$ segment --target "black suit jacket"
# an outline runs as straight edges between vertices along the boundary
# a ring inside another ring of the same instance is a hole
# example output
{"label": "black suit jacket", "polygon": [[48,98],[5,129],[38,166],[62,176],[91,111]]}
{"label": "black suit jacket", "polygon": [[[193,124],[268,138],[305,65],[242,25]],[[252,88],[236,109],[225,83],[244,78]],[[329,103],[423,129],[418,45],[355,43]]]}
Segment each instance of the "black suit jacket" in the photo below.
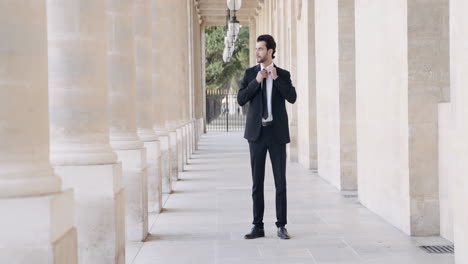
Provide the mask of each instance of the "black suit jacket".
{"label": "black suit jacket", "polygon": [[[297,97],[295,89],[292,84],[289,72],[280,68],[275,65],[278,76],[276,80],[273,80],[272,95],[272,109],[274,136],[277,144],[285,144],[290,142],[288,119],[285,103],[286,99],[291,105],[295,102]],[[256,141],[260,134],[262,119],[262,100],[261,85],[256,80],[257,74],[261,69],[259,64],[246,70],[243,78],[241,82],[237,98],[239,105],[243,106],[248,102],[250,102],[244,136],[248,141]]]}

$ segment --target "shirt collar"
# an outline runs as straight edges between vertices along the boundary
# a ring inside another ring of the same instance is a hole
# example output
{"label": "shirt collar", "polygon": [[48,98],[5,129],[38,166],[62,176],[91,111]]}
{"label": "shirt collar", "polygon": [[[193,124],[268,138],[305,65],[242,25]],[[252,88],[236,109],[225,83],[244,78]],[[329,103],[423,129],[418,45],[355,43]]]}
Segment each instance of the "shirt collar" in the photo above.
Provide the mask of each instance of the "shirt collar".
{"label": "shirt collar", "polygon": [[262,70],[266,68],[273,67],[274,63],[272,62],[270,65],[264,66],[263,63],[260,63],[260,69]]}

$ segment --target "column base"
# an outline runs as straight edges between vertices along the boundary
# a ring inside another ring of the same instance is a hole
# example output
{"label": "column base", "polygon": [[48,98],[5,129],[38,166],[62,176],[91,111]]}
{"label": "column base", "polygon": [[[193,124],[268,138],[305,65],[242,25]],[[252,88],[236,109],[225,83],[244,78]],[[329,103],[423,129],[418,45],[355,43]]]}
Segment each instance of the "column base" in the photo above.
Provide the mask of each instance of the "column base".
{"label": "column base", "polygon": [[113,164],[77,166],[55,166],[56,174],[62,178],[64,188],[74,188],[75,196],[75,222],[78,234],[78,257],[81,263],[120,264],[125,264],[125,199],[123,185],[122,168],[121,163],[111,163]]}
{"label": "column base", "polygon": [[410,210],[411,236],[440,236],[440,220],[439,207],[440,209],[439,199],[427,199],[422,198],[410,197]]}
{"label": "column base", "polygon": [[183,126],[181,127],[176,129],[177,137],[177,155],[178,169],[178,173],[183,172],[184,166],[184,145],[183,130]]}
{"label": "column base", "polygon": [[0,198],[0,263],[17,264],[23,263],[52,264],[74,264],[78,263],[77,252],[77,232],[73,225],[74,221],[74,210],[73,191],[69,188],[68,190],[50,195],[16,198]]}
{"label": "column base", "polygon": [[160,141],[158,140],[156,141],[152,141],[144,142],[144,146],[146,147],[147,151],[147,157],[148,179],[148,211],[157,213],[161,212],[162,206],[162,183],[161,158]]}
{"label": "column base", "polygon": [[190,128],[190,124],[191,124],[190,122],[185,125],[185,134],[186,142],[185,146],[186,150],[186,155],[185,164],[188,164],[188,161],[191,156],[191,143]]}
{"label": "column base", "polygon": [[188,146],[188,159],[190,159],[191,158],[194,151],[194,147],[193,149],[194,143],[193,126],[194,122],[192,119],[188,125],[188,137],[189,141]]}
{"label": "column base", "polygon": [[126,240],[131,241],[144,241],[148,234],[148,186],[149,182],[147,172],[147,153],[145,148],[140,149],[122,150],[115,150],[119,160],[122,164],[122,169],[125,192],[125,212]]}
{"label": "column base", "polygon": [[172,193],[173,188],[172,185],[171,170],[172,166],[171,165],[171,161],[170,156],[171,158],[170,149],[170,140],[168,135],[164,135],[159,137],[160,145],[160,166],[162,182],[162,193],[168,194]]}
{"label": "column base", "polygon": [[194,118],[190,124],[190,128],[191,144],[191,149],[190,154],[193,154],[195,152],[196,148],[196,128],[197,120],[195,119]]}
{"label": "column base", "polygon": [[174,182],[178,180],[178,175],[179,171],[178,166],[179,165],[178,160],[178,147],[177,132],[175,131],[171,131],[173,132],[169,132],[169,136],[170,146],[169,144],[170,152],[169,150],[170,155],[171,175],[171,180]]}
{"label": "column base", "polygon": [[188,124],[184,124],[182,128],[182,136],[183,160],[183,167],[185,168],[186,165],[188,161],[189,151],[188,147],[189,145],[188,128]]}
{"label": "column base", "polygon": [[198,119],[197,128],[196,143],[195,149],[198,149],[198,145],[199,141],[201,138],[202,134],[206,133],[205,132],[205,127],[204,120],[205,119],[202,118]]}
{"label": "column base", "polygon": [[297,141],[297,125],[295,124],[290,124],[290,136],[291,140],[290,144],[287,145],[287,148],[289,160],[291,162],[299,162],[298,154]]}
{"label": "column base", "polygon": [[185,154],[186,152],[184,164],[187,165],[190,157],[191,152],[190,151],[191,140],[190,135],[190,123],[187,123],[185,126]]}

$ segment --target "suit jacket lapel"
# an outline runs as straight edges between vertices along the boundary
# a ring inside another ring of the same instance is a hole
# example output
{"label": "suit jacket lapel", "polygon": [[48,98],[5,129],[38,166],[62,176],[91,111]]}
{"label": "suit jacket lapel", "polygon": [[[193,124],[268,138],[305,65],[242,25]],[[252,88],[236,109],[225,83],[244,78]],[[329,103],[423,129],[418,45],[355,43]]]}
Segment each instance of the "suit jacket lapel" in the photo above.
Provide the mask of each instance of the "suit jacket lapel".
{"label": "suit jacket lapel", "polygon": [[261,69],[261,68],[260,64],[257,64],[256,68],[255,66],[255,77],[256,77],[258,73]]}
{"label": "suit jacket lapel", "polygon": [[[273,101],[274,101],[273,99],[276,94],[277,90],[276,89],[275,81],[273,81],[272,90],[272,108],[273,106]],[[274,64],[275,69],[276,67],[278,78],[281,70],[282,69],[280,69]]]}

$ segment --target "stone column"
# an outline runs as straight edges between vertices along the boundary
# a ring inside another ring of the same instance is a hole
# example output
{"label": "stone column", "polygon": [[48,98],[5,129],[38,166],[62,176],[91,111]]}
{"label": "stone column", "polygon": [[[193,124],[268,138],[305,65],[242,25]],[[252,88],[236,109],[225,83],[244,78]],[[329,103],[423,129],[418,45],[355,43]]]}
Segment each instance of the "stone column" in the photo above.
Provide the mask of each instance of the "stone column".
{"label": "stone column", "polygon": [[171,175],[175,172],[172,170],[174,161],[173,158],[176,148],[171,148],[171,135],[168,124],[168,120],[170,112],[168,108],[170,98],[169,94],[174,92],[175,80],[172,81],[172,72],[175,71],[175,66],[171,67],[167,67],[167,65],[174,65],[175,62],[169,49],[173,44],[170,38],[166,37],[172,34],[170,26],[172,22],[171,18],[176,9],[173,5],[173,1],[167,1],[151,0],[152,38],[152,85],[154,113],[153,118],[153,128],[159,138],[161,155],[162,187],[163,193],[172,193],[172,179]]}
{"label": "stone column", "polygon": [[268,34],[267,29],[267,22],[268,24],[267,18],[266,11],[268,8],[268,3],[267,5],[268,0],[264,0],[264,1],[261,6],[260,13],[261,20],[260,27],[260,32],[258,35],[264,34]]}
{"label": "stone column", "polygon": [[[290,67],[291,78],[294,86],[298,84],[297,74],[297,65],[298,61],[297,56],[297,28],[296,30],[298,15],[297,17],[296,5],[295,1],[291,1],[289,8],[289,24],[290,22],[289,41],[287,47],[289,51]],[[297,103],[288,107],[290,135],[291,141],[288,145],[288,156],[290,161],[294,162],[298,162],[298,146],[297,113]]]}
{"label": "stone column", "polygon": [[180,41],[175,46],[179,51],[177,52],[173,51],[174,56],[178,59],[174,65],[180,69],[178,83],[175,87],[176,89],[176,93],[171,94],[171,102],[177,102],[173,105],[171,105],[171,112],[174,112],[174,116],[170,120],[175,131],[176,143],[174,146],[177,154],[174,160],[178,163],[174,168],[173,180],[177,181],[183,169],[184,144],[183,127],[185,124],[187,116],[186,111],[187,111],[188,97],[186,94],[190,84],[190,74],[189,59],[190,53],[188,23],[187,21],[189,16],[187,4],[188,4],[187,0],[174,0],[176,8],[176,15],[181,22],[177,24],[172,23],[173,33]]}
{"label": "stone column", "polygon": [[256,35],[260,35],[262,26],[262,20],[261,9],[262,4],[259,4],[255,11],[255,21],[256,19],[255,29]]}
{"label": "stone column", "polygon": [[[202,72],[203,71],[202,64],[203,64],[202,57],[203,50],[202,49],[202,41],[203,37],[202,28],[202,21],[199,16],[195,13],[193,18],[194,42],[194,70],[195,68],[194,76],[195,80],[193,96],[194,97],[192,122],[190,127],[191,135],[190,144],[191,142],[190,153],[190,157],[195,152],[197,143],[197,129],[199,121],[203,116],[203,97],[206,95],[203,93]],[[196,9],[193,10],[196,12]],[[198,6],[195,8],[199,8]]]}
{"label": "stone column", "polygon": [[81,263],[125,263],[125,204],[121,166],[109,143],[107,70],[107,46],[106,1],[66,0],[60,1],[48,0],[47,5],[49,68],[49,100],[51,160],[57,174],[62,178],[64,187],[74,188],[76,205],[75,210],[75,218],[78,234],[78,254]]}
{"label": "stone column", "polygon": [[357,181],[356,126],[356,94],[355,63],[355,11],[354,13],[355,0],[351,1],[339,0],[338,4],[339,56],[339,83],[340,129],[340,176],[341,180],[340,189],[345,190],[357,190]]}
{"label": "stone column", "polygon": [[256,28],[256,24],[255,19],[251,19],[249,25],[249,58],[250,66],[253,66],[257,64],[256,51],[256,40],[258,36],[257,35]]}
{"label": "stone column", "polygon": [[162,208],[162,174],[160,142],[153,128],[154,116],[155,116],[153,95],[152,78],[152,39],[151,0],[138,0],[135,2],[134,17],[135,51],[136,57],[135,61],[136,65],[136,77],[137,103],[136,105],[138,134],[147,150],[148,193],[148,208],[150,212],[160,212]]}
{"label": "stone column", "polygon": [[444,15],[444,1],[421,2],[416,0],[380,1],[356,0],[356,103],[358,159],[358,174],[359,197],[363,204],[408,234],[420,236],[439,235],[438,162],[438,126],[437,103],[439,99],[439,87],[444,71],[449,71],[443,62],[436,56],[447,43],[442,34],[444,25],[439,22]]}
{"label": "stone column", "polygon": [[107,37],[108,48],[107,52],[108,70],[109,104],[110,136],[110,144],[118,156],[118,160],[122,163],[123,175],[125,190],[126,212],[126,238],[130,241],[144,241],[148,233],[148,196],[147,155],[146,150],[137,135],[136,118],[136,108],[135,103],[136,99],[135,78],[136,73],[135,62],[135,52],[133,22],[134,1],[107,0],[107,12],[106,10],[108,32]]}
{"label": "stone column", "polygon": [[[198,142],[200,138],[201,134],[206,132],[206,122],[203,120],[206,120],[206,53],[205,48],[206,50],[205,24],[203,24],[205,23],[201,24],[201,68],[202,72],[201,75],[202,95],[201,102],[202,114],[203,115],[198,117],[198,124],[196,124],[197,137],[196,138],[196,145],[195,147],[197,150],[198,146]],[[200,125],[200,122],[202,122],[202,125]]]}
{"label": "stone column", "polygon": [[286,26],[284,21],[285,17],[284,10],[285,12],[284,3],[285,1],[274,0],[273,3],[273,20],[272,18],[274,36],[277,41],[277,45],[278,49],[275,55],[277,61],[279,65],[283,65],[283,67],[286,67],[286,63],[285,53],[286,47],[284,44],[284,33],[283,28]]}
{"label": "stone column", "polygon": [[195,97],[194,95],[197,84],[197,57],[196,43],[198,39],[196,35],[195,27],[199,25],[198,20],[198,15],[196,15],[196,11],[194,1],[188,0],[188,11],[189,15],[188,18],[189,44],[190,48],[189,61],[190,71],[189,69],[190,77],[190,84],[188,88],[189,103],[188,106],[189,106],[187,120],[186,125],[186,151],[184,165],[188,163],[188,160],[192,154],[191,149],[191,143],[193,135],[192,131],[190,128],[195,121]]}
{"label": "stone column", "polygon": [[[448,39],[443,39],[443,32],[448,30],[448,25],[440,23],[446,15],[448,1],[433,1],[422,3],[416,0],[407,0],[407,13],[408,23],[407,27],[408,37],[408,90],[407,94],[408,106],[408,149],[410,209],[410,218],[411,234],[417,236],[440,235],[440,229],[438,154],[438,103],[440,99],[440,84],[449,71],[448,65],[435,54],[441,54],[442,49],[449,45]],[[427,71],[428,67],[434,70],[435,74]]]}
{"label": "stone column", "polygon": [[266,4],[265,15],[266,13],[266,31],[269,34],[273,35],[273,24],[272,20],[273,8],[273,0],[265,0]]}
{"label": "stone column", "polygon": [[[165,65],[161,76],[166,79],[167,85],[165,89],[171,89],[168,95],[168,114],[167,125],[169,129],[169,136],[170,140],[172,172],[171,176],[174,182],[178,180],[179,174],[183,169],[183,147],[182,127],[185,123],[188,96],[186,96],[186,91],[188,90],[189,70],[187,58],[189,55],[187,24],[187,0],[175,0],[160,4],[165,7],[161,10],[172,10],[169,12],[169,18],[164,20],[164,30],[166,37],[169,33],[181,41],[175,42],[171,42],[172,45],[164,46],[164,57],[171,53],[171,62]],[[173,23],[173,17],[175,14],[179,19],[180,23]],[[174,67],[167,67],[166,65],[171,65]]]}
{"label": "stone column", "polygon": [[194,102],[194,111],[192,119],[193,121],[190,128],[191,132],[191,148],[190,153],[191,155],[195,152],[197,144],[198,138],[197,140],[198,126],[199,120],[203,119],[203,115],[204,107],[203,102],[205,95],[203,92],[203,53],[203,26],[202,21],[197,14],[195,15],[193,20],[194,36],[194,48],[195,62],[194,66],[195,70]]}
{"label": "stone column", "polygon": [[258,16],[259,19],[257,35],[266,34],[266,30],[265,28],[266,24],[265,19],[265,6],[266,6],[265,2],[263,2],[258,10],[259,15]]}
{"label": "stone column", "polygon": [[317,169],[317,132],[316,87],[315,34],[315,12],[314,1],[301,1],[302,5],[296,6],[297,18],[297,50],[302,52],[298,57],[297,64],[297,82],[296,86],[299,95],[296,103],[297,107],[297,138],[298,160],[300,164],[307,168],[313,169]]}
{"label": "stone column", "polygon": [[73,216],[73,190],[61,190],[62,184],[61,179],[55,175],[49,161],[49,137],[47,65],[47,33],[46,0],[19,0],[14,2],[6,1],[0,2],[0,36],[1,40],[0,57],[0,202],[0,263],[18,264],[23,263],[53,264],[77,263],[77,236]]}
{"label": "stone column", "polygon": [[268,31],[268,14],[267,16],[268,8],[268,0],[265,0],[263,4],[261,9],[262,23],[262,33],[260,34],[267,34],[271,33]]}
{"label": "stone column", "polygon": [[355,90],[354,6],[354,0],[336,0],[326,1],[320,0],[315,2],[316,39],[317,91],[317,131],[318,153],[318,174],[340,190],[353,190],[357,189],[356,166],[356,136],[355,113],[356,103]]}
{"label": "stone column", "polygon": [[180,29],[181,48],[182,54],[182,58],[181,62],[182,72],[186,72],[186,77],[182,78],[182,82],[180,88],[180,95],[179,99],[181,100],[180,108],[181,112],[179,117],[178,132],[179,172],[183,172],[184,168],[186,164],[188,155],[187,150],[188,139],[187,127],[191,121],[192,111],[192,94],[194,82],[193,73],[193,40],[192,17],[192,7],[193,1],[189,0],[183,0],[179,2],[180,8],[180,16],[181,20]]}
{"label": "stone column", "polygon": [[189,128],[190,134],[190,152],[189,158],[195,152],[197,141],[197,128],[200,118],[203,118],[203,98],[204,96],[202,88],[203,84],[202,83],[202,42],[202,22],[196,12],[196,7],[194,10],[193,23],[192,27],[193,27],[194,54],[194,76],[193,101],[193,110],[192,121]]}

